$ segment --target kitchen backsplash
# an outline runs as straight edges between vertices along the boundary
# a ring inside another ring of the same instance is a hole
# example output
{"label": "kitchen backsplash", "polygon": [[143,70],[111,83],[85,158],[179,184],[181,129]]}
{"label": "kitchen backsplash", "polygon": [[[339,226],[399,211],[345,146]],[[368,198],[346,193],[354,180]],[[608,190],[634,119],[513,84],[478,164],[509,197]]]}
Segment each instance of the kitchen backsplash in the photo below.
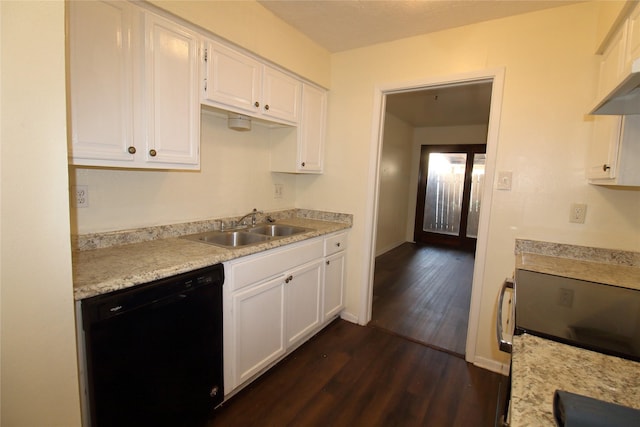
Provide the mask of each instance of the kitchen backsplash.
{"label": "kitchen backsplash", "polygon": [[[176,237],[219,229],[219,220],[228,223],[233,220],[238,220],[240,216],[235,217],[217,218],[206,220],[175,224],[147,227],[135,229],[79,235],[72,235],[72,248],[77,251],[99,249],[153,240]],[[262,217],[269,216],[276,221],[291,218],[302,218],[338,222],[351,224],[353,219],[351,214],[338,213],[300,209],[290,209],[281,211],[267,212],[262,215],[258,215],[258,222],[262,221]]]}
{"label": "kitchen backsplash", "polygon": [[625,251],[557,243],[520,239],[516,239],[515,246],[515,254],[529,253],[548,256],[610,264],[634,267],[640,267],[640,252]]}

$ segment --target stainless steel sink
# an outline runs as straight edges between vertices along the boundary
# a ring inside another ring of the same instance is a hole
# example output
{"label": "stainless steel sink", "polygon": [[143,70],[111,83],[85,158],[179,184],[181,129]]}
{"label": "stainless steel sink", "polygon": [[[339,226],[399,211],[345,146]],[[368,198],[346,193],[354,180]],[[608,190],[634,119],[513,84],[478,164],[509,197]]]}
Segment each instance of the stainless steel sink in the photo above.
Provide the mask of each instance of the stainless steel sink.
{"label": "stainless steel sink", "polygon": [[302,233],[310,231],[310,229],[301,227],[282,224],[264,224],[247,229],[246,231],[250,233],[254,233],[260,235],[264,235],[274,237],[284,237]]}
{"label": "stainless steel sink", "polygon": [[261,234],[252,233],[242,230],[238,231],[214,231],[185,236],[184,237],[185,239],[192,240],[224,247],[229,248],[237,248],[261,243],[270,240],[269,236]]}

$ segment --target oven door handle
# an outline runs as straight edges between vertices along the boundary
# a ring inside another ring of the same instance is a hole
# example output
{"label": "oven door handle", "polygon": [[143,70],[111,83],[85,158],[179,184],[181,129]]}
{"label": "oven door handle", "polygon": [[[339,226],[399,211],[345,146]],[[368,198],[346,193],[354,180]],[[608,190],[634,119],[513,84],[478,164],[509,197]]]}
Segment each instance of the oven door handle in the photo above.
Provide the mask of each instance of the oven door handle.
{"label": "oven door handle", "polygon": [[511,353],[512,351],[512,342],[504,339],[502,316],[503,312],[503,304],[504,296],[508,288],[509,289],[514,289],[514,283],[512,279],[506,278],[502,286],[499,297],[497,317],[497,323],[496,327],[497,337],[499,345],[499,349],[504,352]]}

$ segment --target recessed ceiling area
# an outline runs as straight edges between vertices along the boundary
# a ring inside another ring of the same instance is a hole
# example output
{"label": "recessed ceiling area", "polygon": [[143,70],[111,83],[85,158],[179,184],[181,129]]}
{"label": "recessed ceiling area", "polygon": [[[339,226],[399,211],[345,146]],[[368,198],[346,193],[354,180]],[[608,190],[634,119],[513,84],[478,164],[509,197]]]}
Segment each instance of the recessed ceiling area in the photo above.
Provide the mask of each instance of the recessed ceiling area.
{"label": "recessed ceiling area", "polygon": [[414,127],[484,125],[488,124],[491,100],[492,81],[482,81],[462,84],[442,86],[407,92],[395,93],[386,95],[386,106],[385,111],[408,123]]}
{"label": "recessed ceiling area", "polygon": [[466,25],[575,3],[579,1],[519,0],[256,0],[264,7],[318,44],[333,53]]}

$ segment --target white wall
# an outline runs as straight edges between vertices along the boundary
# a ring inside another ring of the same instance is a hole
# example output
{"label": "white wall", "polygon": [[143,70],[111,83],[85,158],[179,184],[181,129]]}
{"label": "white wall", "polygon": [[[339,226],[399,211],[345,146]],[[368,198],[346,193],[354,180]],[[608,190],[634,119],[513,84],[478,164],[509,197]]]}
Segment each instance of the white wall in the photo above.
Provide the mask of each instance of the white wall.
{"label": "white wall", "polygon": [[[354,226],[351,232],[348,259],[348,285],[347,306],[350,313],[361,313],[370,253],[365,244],[370,233],[371,197],[368,180],[371,154],[376,151],[378,130],[373,124],[380,111],[374,111],[376,88],[448,76],[504,67],[505,80],[495,169],[513,171],[513,191],[494,191],[484,277],[480,278],[483,289],[476,356],[484,360],[505,361],[494,342],[494,321],[498,289],[504,278],[514,272],[514,238],[528,238],[566,243],[640,251],[640,192],[631,190],[615,190],[587,185],[584,175],[585,156],[591,135],[592,122],[585,114],[595,94],[596,64],[594,53],[598,4],[591,2],[557,8],[401,40],[333,55],[328,137],[326,152],[326,174],[320,179],[299,178],[297,204],[354,213]],[[586,224],[568,224],[568,214],[571,201],[589,204]]]}
{"label": "white wall", "polygon": [[148,0],[153,4],[188,21],[271,61],[320,85],[328,88],[330,84],[330,53],[281,20],[255,1],[211,1],[189,0]]}
{"label": "white wall", "polygon": [[0,424],[8,427],[59,426],[70,427],[80,425],[80,416],[74,321],[70,247],[66,145],[64,1],[0,1],[1,37],[1,175],[0,309],[1,317],[1,409]]}
{"label": "white wall", "polygon": [[[220,217],[241,215],[255,208],[259,210],[277,210],[295,207],[296,191],[294,175],[269,172],[269,132],[267,127],[254,123],[251,131],[241,132],[228,129],[226,118],[203,110],[201,124],[201,171],[170,171],[102,169],[72,168],[70,173],[72,185],[88,185],[89,199],[89,208],[72,209],[72,233],[81,234],[185,222]],[[283,185],[283,198],[274,199],[274,187],[276,183]]]}
{"label": "white wall", "polygon": [[385,116],[383,144],[381,158],[379,200],[376,239],[376,256],[388,251],[407,241],[407,212],[410,198],[415,198],[415,193],[409,193],[410,185],[413,129],[411,125],[388,113]]}

